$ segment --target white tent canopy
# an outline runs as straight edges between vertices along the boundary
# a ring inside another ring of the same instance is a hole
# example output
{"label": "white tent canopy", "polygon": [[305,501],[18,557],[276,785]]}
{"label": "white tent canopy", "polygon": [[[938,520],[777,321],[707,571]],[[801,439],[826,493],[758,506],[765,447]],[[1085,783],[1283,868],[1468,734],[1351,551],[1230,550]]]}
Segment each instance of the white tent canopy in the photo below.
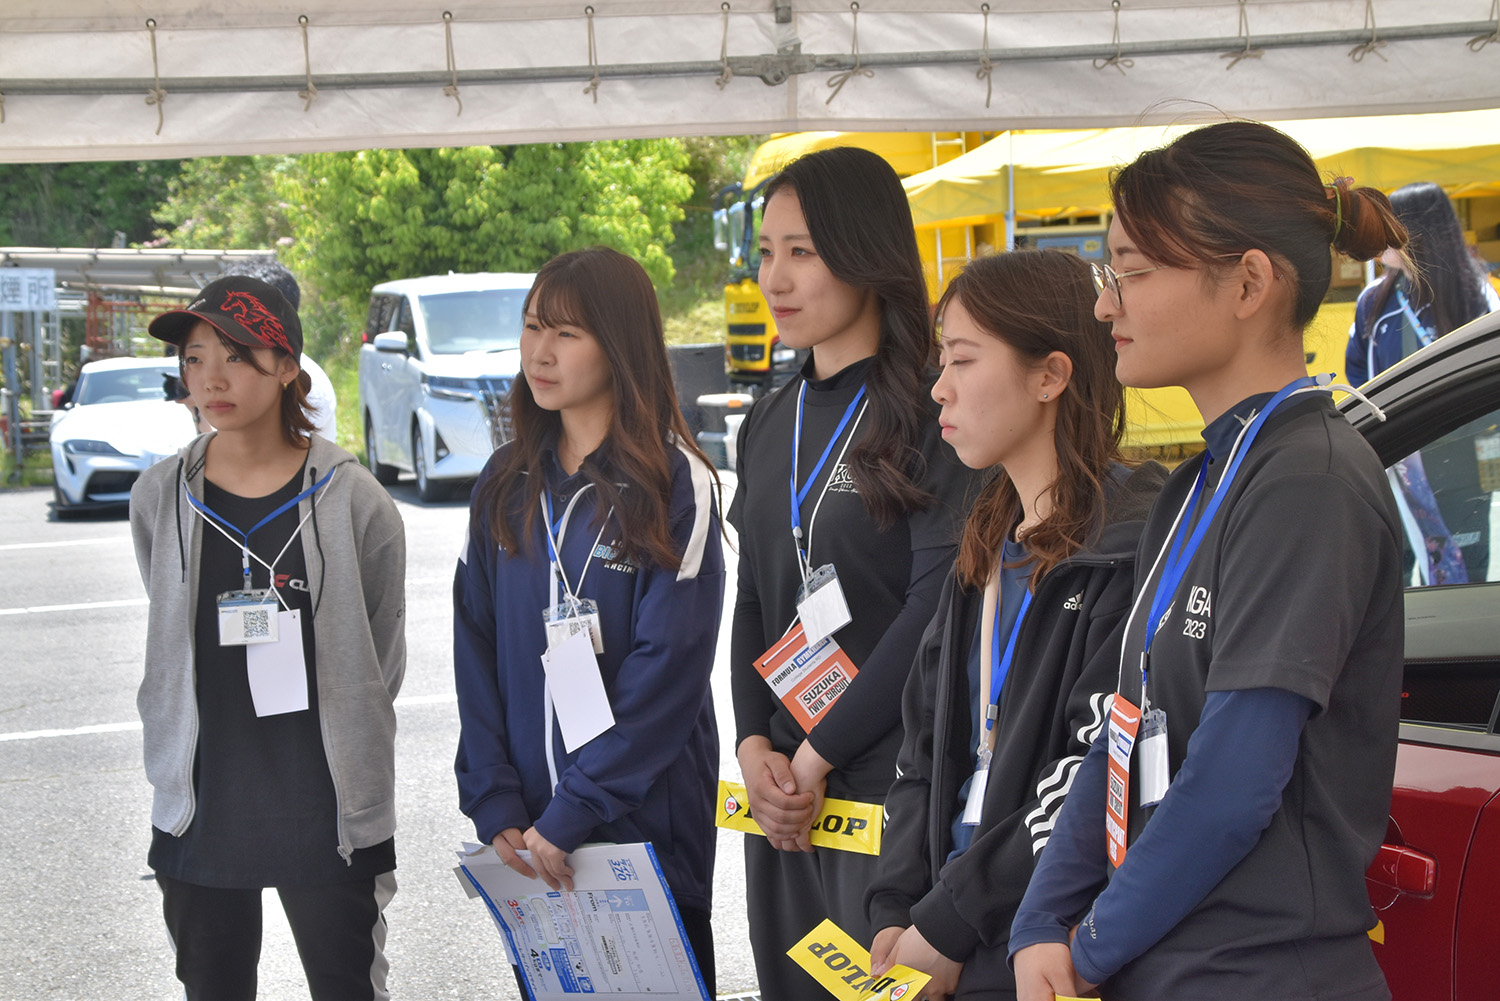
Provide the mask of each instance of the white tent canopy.
{"label": "white tent canopy", "polygon": [[0,161],[60,161],[807,130],[999,129],[1147,124],[1178,118],[1188,100],[1250,118],[1279,119],[1500,108],[1500,32],[1490,0],[937,0],[567,0],[3,0],[0,17]]}

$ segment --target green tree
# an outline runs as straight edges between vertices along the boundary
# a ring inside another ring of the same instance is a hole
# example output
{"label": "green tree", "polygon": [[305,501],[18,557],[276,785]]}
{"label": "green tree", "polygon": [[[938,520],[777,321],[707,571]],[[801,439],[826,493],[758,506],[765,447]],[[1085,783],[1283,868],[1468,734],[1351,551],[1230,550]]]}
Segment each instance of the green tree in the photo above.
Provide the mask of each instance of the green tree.
{"label": "green tree", "polygon": [[0,165],[0,245],[25,246],[112,247],[119,232],[127,245],[150,240],[154,229],[152,211],[167,194],[169,182],[179,171],[179,161],[146,161]]}
{"label": "green tree", "polygon": [[276,186],[297,240],[291,250],[295,271],[352,307],[363,301],[373,283],[394,278],[449,271],[532,271],[557,253],[593,244],[607,244],[640,260],[658,287],[671,284],[674,266],[666,249],[694,184],[683,171],[688,159],[680,141],[670,140],[614,140],[589,143],[311,154],[298,158],[296,168],[277,175]]}
{"label": "green tree", "polygon": [[248,156],[244,157],[205,157],[183,161],[181,172],[169,181],[167,198],[156,208],[155,217],[164,226],[157,231],[158,244],[182,248],[258,249],[275,247],[280,241],[292,239],[293,230],[276,190],[276,178],[297,168],[295,156]]}

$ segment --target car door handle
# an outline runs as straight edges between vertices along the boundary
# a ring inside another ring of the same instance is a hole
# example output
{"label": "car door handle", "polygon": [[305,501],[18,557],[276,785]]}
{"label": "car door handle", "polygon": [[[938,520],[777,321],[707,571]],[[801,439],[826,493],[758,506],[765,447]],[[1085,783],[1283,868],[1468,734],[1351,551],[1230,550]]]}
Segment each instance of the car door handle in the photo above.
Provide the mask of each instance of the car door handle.
{"label": "car door handle", "polygon": [[1366,875],[1370,881],[1401,893],[1416,896],[1431,896],[1435,888],[1436,862],[1431,857],[1406,847],[1383,843]]}

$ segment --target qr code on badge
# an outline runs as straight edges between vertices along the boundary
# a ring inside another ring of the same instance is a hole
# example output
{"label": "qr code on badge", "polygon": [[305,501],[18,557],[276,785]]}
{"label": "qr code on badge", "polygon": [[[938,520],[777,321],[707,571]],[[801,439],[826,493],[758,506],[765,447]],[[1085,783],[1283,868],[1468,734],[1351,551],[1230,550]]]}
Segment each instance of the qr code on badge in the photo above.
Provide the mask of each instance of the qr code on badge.
{"label": "qr code on badge", "polygon": [[244,636],[248,639],[270,637],[269,610],[263,609],[261,610],[246,610],[243,614],[243,624]]}
{"label": "qr code on badge", "polygon": [[627,882],[634,882],[638,881],[635,869],[632,862],[627,859],[610,859],[609,863],[616,881]]}

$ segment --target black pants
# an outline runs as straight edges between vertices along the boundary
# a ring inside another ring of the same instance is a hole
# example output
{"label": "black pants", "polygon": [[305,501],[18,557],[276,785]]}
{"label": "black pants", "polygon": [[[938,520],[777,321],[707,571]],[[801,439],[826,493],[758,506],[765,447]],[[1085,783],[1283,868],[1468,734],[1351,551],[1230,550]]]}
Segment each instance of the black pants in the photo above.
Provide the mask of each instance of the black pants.
{"label": "black pants", "polygon": [[[368,879],[321,886],[277,888],[315,1001],[385,1001],[388,964],[384,954],[386,926],[382,912],[395,892],[395,873],[390,872]],[[253,1001],[257,992],[257,970],[262,938],[262,891],[258,889],[218,889],[186,883],[158,874],[165,919],[176,953],[176,975],[184,985],[188,1001]]]}
{"label": "black pants", "polygon": [[761,996],[771,1001],[827,1001],[828,992],[786,954],[789,950],[827,917],[866,949],[870,947],[872,935],[864,907],[864,892],[873,880],[878,857],[823,848],[811,853],[777,851],[763,836],[745,836],[746,886],[750,943],[752,947]]}
{"label": "black pants", "polygon": [[[716,971],[713,938],[709,911],[703,908],[687,907],[679,904],[678,909],[689,947],[692,951],[711,998],[717,998]],[[531,997],[519,969],[512,967],[522,999],[530,1001]]]}

